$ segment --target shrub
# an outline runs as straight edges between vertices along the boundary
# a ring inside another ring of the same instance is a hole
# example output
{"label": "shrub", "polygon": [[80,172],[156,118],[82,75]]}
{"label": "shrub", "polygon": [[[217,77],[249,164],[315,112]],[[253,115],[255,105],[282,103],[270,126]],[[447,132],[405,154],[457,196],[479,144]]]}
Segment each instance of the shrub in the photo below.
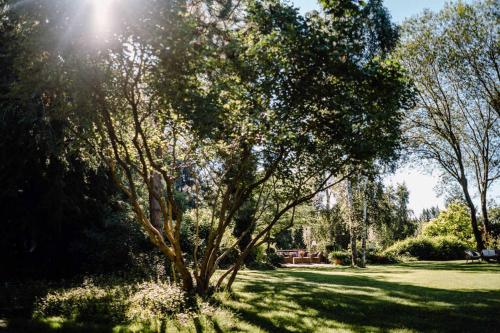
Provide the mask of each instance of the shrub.
{"label": "shrub", "polygon": [[410,255],[422,260],[427,260],[432,259],[436,256],[435,251],[435,247],[431,239],[427,237],[419,237],[417,238],[409,238],[399,241],[395,243],[384,251],[383,250],[383,254],[389,256],[393,256]]}
{"label": "shrub", "polygon": [[452,236],[428,237],[422,236],[415,238],[409,238],[395,243],[384,251],[382,255],[394,257],[407,255],[415,257],[420,260],[450,260],[463,258],[464,252],[468,247],[467,243]]}
{"label": "shrub", "polygon": [[391,254],[386,254],[380,251],[367,251],[366,256],[366,260],[368,264],[391,264],[400,262],[401,260],[399,257]]}
{"label": "shrub", "polygon": [[268,252],[266,259],[267,263],[275,267],[281,267],[281,265],[283,262],[283,257],[273,252],[269,253]]}
{"label": "shrub", "polygon": [[469,244],[464,241],[452,236],[443,236],[441,237],[435,237],[433,238],[435,245],[436,260],[449,260],[464,259],[464,251],[469,248]]}
{"label": "shrub", "polygon": [[474,242],[474,238],[471,230],[470,217],[467,207],[465,205],[458,203],[451,203],[445,211],[440,212],[437,217],[424,225],[423,230],[423,235],[429,237],[436,237],[451,236],[469,244],[469,246],[473,246]]}
{"label": "shrub", "polygon": [[34,312],[34,317],[39,318],[55,316],[60,316],[75,321],[89,321],[101,323],[111,322],[116,323],[123,322],[125,318],[126,305],[124,301],[128,292],[127,288],[120,288],[107,286],[103,287],[96,286],[92,280],[86,279],[81,287],[72,288],[65,290],[61,290],[48,293],[45,297],[36,302]]}
{"label": "shrub", "polygon": [[36,302],[33,316],[38,319],[50,317],[61,317],[76,322],[111,323],[138,322],[151,323],[164,322],[168,316],[181,313],[187,309],[186,295],[180,287],[168,283],[156,282],[145,282],[133,284],[121,283],[114,281],[97,284],[92,280],[86,279],[82,286],[51,292]]}
{"label": "shrub", "polygon": [[144,282],[136,286],[136,291],[132,294],[128,300],[126,315],[127,319],[131,321],[148,322],[166,319],[166,316],[182,312],[187,309],[186,296],[184,292],[179,286],[167,283],[162,283]]}
{"label": "shrub", "polygon": [[262,261],[254,261],[246,265],[246,268],[253,270],[274,270],[276,267],[269,263],[265,261],[261,262]]}
{"label": "shrub", "polygon": [[332,251],[328,256],[329,261],[333,263],[337,261],[335,260],[340,260],[340,264],[343,265],[350,265],[351,263],[351,254],[346,251]]}

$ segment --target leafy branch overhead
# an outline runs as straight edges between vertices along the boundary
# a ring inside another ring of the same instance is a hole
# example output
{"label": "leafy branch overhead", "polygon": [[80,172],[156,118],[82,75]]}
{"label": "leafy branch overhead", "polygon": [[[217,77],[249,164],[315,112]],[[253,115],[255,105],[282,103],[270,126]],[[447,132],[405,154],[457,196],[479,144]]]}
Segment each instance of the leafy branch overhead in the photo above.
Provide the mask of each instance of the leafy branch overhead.
{"label": "leafy branch overhead", "polygon": [[[209,291],[214,271],[232,250],[238,251],[237,259],[213,285],[229,288],[249,253],[266,239],[294,209],[352,173],[376,163],[389,163],[396,158],[400,143],[402,111],[412,106],[412,92],[400,66],[391,53],[399,36],[380,1],[323,1],[324,14],[312,13],[303,18],[293,7],[280,1],[148,1],[126,0],[113,7],[114,20],[107,23],[107,29],[97,32],[80,13],[75,1],[33,1],[16,9],[23,19],[19,29],[34,30],[27,34],[28,43],[21,56],[29,68],[18,89],[25,92],[37,86],[46,100],[44,112],[51,116],[64,118],[69,124],[68,129],[82,144],[88,158],[108,169],[116,185],[125,196],[138,222],[152,241],[172,263],[185,288],[203,294]],[[188,256],[183,245],[182,231],[188,220],[193,221],[195,233],[193,254]],[[233,233],[234,225],[248,208],[242,230]],[[208,218],[199,218],[202,210]]]}

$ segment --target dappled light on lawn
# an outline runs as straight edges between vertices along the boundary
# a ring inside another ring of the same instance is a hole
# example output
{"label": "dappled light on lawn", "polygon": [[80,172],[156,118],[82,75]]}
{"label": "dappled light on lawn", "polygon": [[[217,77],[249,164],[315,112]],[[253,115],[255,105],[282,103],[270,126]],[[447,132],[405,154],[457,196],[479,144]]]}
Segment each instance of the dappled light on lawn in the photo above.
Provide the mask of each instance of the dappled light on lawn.
{"label": "dappled light on lawn", "polygon": [[367,269],[335,268],[320,269],[290,268],[267,272],[247,271],[241,275],[235,287],[235,299],[226,301],[228,306],[241,314],[241,318],[257,325],[266,332],[327,332],[346,331],[350,332],[371,331],[392,331],[425,332],[429,331],[450,332],[456,331],[479,332],[493,332],[499,323],[496,314],[500,308],[500,266],[492,264],[465,265],[462,261],[441,263],[433,262],[423,262],[390,266],[373,266]]}

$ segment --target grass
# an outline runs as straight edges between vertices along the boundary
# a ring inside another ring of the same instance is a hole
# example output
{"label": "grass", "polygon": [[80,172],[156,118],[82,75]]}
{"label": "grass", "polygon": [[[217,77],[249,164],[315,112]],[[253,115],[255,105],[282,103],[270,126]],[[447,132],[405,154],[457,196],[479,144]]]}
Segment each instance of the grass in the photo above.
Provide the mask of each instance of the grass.
{"label": "grass", "polygon": [[369,331],[380,332],[492,332],[500,330],[500,264],[472,264],[466,265],[462,262],[417,262],[408,264],[385,266],[373,266],[367,269],[335,268],[310,269],[306,268],[284,269],[268,272],[247,271],[241,275],[235,287],[235,297],[224,302],[234,312],[240,313],[241,319],[253,324],[255,330],[274,332],[336,332],[340,331],[355,332]]}
{"label": "grass", "polygon": [[[191,318],[186,323],[170,322],[167,331],[194,332],[381,332],[494,332],[500,329],[500,265],[480,263],[467,264],[461,262],[415,262],[407,264],[375,266],[365,269],[355,269],[339,267],[315,268],[289,268],[272,271],[243,271],[235,283],[233,295],[217,294],[220,308],[209,313]],[[140,332],[148,330],[140,325],[106,327],[85,323],[75,323],[59,318],[48,318],[40,322],[29,322],[20,318],[3,318],[0,311],[0,332]]]}

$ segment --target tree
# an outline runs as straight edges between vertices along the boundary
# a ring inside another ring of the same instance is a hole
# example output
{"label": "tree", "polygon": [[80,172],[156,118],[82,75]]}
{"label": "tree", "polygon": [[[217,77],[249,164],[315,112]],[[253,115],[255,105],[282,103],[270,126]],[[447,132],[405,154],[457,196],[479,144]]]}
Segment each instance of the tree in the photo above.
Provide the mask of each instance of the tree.
{"label": "tree", "polygon": [[470,223],[470,217],[468,214],[466,205],[455,203],[449,205],[445,211],[440,212],[438,216],[424,225],[423,234],[427,236],[446,236],[451,235],[456,237],[462,241],[472,245],[474,237],[471,230]]}
{"label": "tree", "polygon": [[[57,1],[49,3],[35,1],[25,6],[33,21],[45,22],[30,46],[30,53],[46,57],[32,57],[34,66],[50,69],[50,76],[31,78],[57,88],[47,92],[52,100],[46,107],[69,117],[76,137],[85,142],[92,157],[108,166],[116,184],[126,196],[138,222],[156,245],[173,264],[186,290],[204,294],[210,290],[211,279],[220,262],[236,248],[239,252],[236,262],[219,277],[215,287],[220,288],[225,281],[229,289],[243,263],[255,247],[263,243],[286,214],[335,183],[331,181],[348,169],[362,168],[373,160],[392,160],[399,144],[401,109],[409,106],[408,85],[398,64],[387,57],[393,43],[394,27],[378,21],[380,10],[379,2],[332,2],[326,6],[326,15],[313,14],[305,18],[298,15],[295,9],[278,1],[249,1],[242,12],[222,8],[210,1],[199,5],[179,0],[166,3],[147,1],[138,6],[134,1],[121,2],[121,20],[115,23],[115,33],[96,39],[77,38],[88,26],[68,26],[73,8],[73,2]],[[198,234],[203,222],[195,217],[195,245],[192,263],[186,257],[181,245],[186,209],[178,199],[181,193],[193,198],[196,207],[211,212],[206,227],[208,234],[202,243]],[[236,219],[245,226],[233,243],[222,251],[222,243],[233,232]],[[175,187],[186,167],[194,173],[193,185],[183,188]],[[151,219],[151,197],[159,204],[162,226]],[[255,207],[250,214],[244,212],[249,202]],[[233,21],[233,12],[242,16],[244,21]],[[63,44],[69,40],[80,41]]]}
{"label": "tree", "polygon": [[459,184],[470,212],[471,222],[478,250],[484,248],[484,243],[478,223],[473,198],[473,182],[480,197],[484,234],[488,233],[487,198],[488,190],[492,183],[500,177],[500,117],[498,99],[499,74],[498,65],[498,0],[480,2],[470,5],[460,2],[447,6],[439,13],[426,12],[419,17],[407,21],[403,26],[403,36],[399,52],[401,61],[416,84],[418,95],[416,109],[408,113],[407,133],[410,144],[419,157],[436,162],[442,170]]}
{"label": "tree", "polygon": [[68,123],[64,118],[51,118],[46,109],[50,98],[46,93],[49,88],[31,84],[28,92],[23,89],[21,81],[27,74],[22,72],[24,64],[19,56],[28,45],[23,44],[30,32],[30,28],[21,24],[23,18],[8,10],[7,2],[0,0],[0,158],[2,162],[0,166],[0,221],[2,231],[0,238],[0,250],[3,266],[1,276],[17,277],[36,274],[37,278],[66,276],[82,272],[82,267],[88,264],[87,258],[76,249],[78,245],[88,240],[87,233],[103,227],[105,219],[121,210],[116,204],[119,194],[103,165],[91,164],[80,152],[81,146],[68,135]]}
{"label": "tree", "polygon": [[439,215],[440,211],[439,207],[437,206],[429,208],[424,208],[421,213],[419,218],[418,219],[421,223],[423,222],[427,222],[431,220],[436,218]]}

